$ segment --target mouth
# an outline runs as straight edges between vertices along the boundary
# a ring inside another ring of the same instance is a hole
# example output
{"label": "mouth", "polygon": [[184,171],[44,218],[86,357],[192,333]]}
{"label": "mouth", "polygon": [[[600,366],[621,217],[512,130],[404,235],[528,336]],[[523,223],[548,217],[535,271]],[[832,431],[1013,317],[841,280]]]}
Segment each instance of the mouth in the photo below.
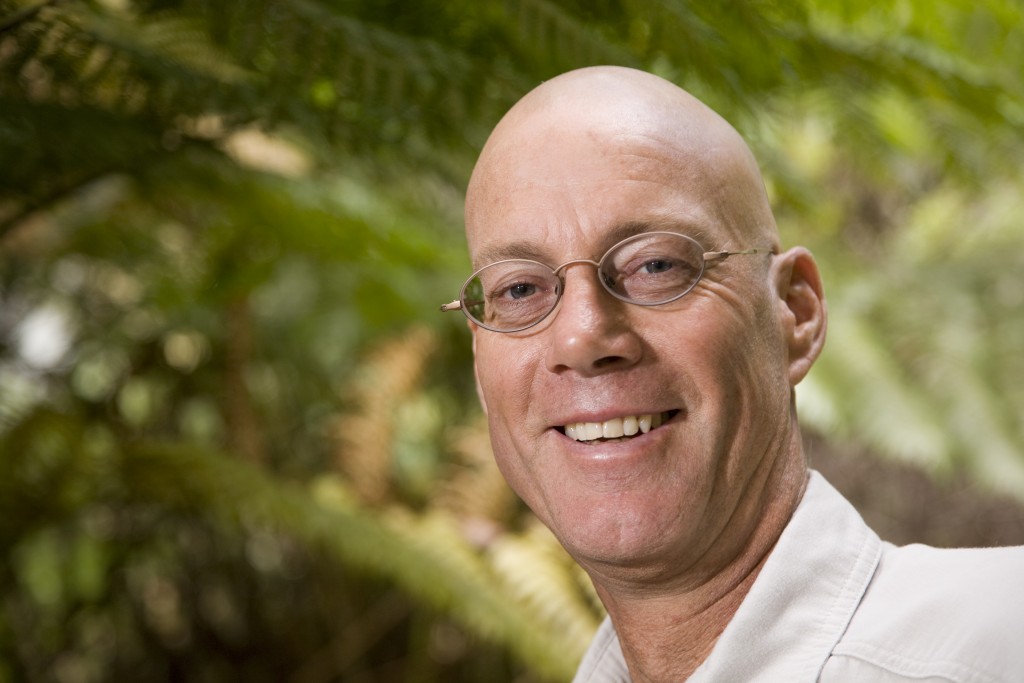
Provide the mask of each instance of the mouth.
{"label": "mouth", "polygon": [[575,441],[593,443],[601,443],[627,440],[646,433],[656,429],[676,416],[681,411],[677,409],[665,412],[617,417],[601,422],[581,422],[555,427],[556,430]]}

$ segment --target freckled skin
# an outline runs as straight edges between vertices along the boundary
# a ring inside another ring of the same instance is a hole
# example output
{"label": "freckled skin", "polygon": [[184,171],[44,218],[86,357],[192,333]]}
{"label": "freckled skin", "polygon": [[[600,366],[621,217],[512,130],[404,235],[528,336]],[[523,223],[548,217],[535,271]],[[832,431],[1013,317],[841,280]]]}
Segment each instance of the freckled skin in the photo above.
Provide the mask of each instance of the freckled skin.
{"label": "freckled skin", "polygon": [[[598,284],[592,265],[578,264],[566,269],[564,294],[557,310],[538,326],[513,335],[473,328],[475,370],[498,466],[516,491],[590,575],[617,628],[635,680],[660,680],[693,670],[721,632],[801,496],[807,473],[793,406],[793,389],[816,357],[824,337],[824,301],[811,255],[799,248],[780,254],[735,256],[710,266],[698,286],[678,301],[655,307],[634,306],[614,299]],[[699,102],[666,81],[631,70],[605,67],[572,72],[541,85],[511,110],[494,131],[479,160],[467,192],[467,237],[475,268],[512,242],[529,245],[549,264],[602,257],[615,226],[641,222],[699,237],[706,250],[778,249],[777,231],[754,159],[733,128]],[[580,444],[555,430],[571,417],[600,418],[678,409],[676,418],[642,438],[610,444]],[[703,614],[699,634],[685,627],[688,617]],[[661,622],[660,634],[643,633]]]}

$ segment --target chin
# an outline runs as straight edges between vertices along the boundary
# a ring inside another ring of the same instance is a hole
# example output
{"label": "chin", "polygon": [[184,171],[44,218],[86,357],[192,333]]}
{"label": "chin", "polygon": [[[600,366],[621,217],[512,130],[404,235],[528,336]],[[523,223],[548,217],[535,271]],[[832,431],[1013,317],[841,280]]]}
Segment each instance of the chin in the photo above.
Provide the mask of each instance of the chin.
{"label": "chin", "polygon": [[[677,554],[672,549],[687,545],[685,541],[686,530],[680,528],[678,517],[663,504],[653,509],[648,497],[639,504],[631,506],[620,500],[615,505],[597,506],[575,511],[566,511],[556,519],[540,517],[553,531],[567,551],[583,566],[608,565],[617,567],[657,565],[664,563],[665,558]],[[672,530],[671,536],[666,530]]]}

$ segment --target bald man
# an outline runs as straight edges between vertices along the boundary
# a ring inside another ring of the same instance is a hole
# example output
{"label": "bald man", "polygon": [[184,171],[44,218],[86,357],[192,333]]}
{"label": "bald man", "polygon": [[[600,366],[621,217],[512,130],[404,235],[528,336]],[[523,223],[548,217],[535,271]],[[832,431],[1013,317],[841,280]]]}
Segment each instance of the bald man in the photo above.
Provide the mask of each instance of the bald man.
{"label": "bald man", "polygon": [[601,67],[575,71],[546,82],[523,98],[496,127],[482,152],[466,194],[466,234],[475,272],[447,309],[463,309],[472,332],[477,383],[498,465],[509,483],[589,575],[608,613],[576,676],[578,682],[931,681],[1024,682],[1024,550],[957,551],[894,547],[880,541],[845,500],[807,465],[795,410],[794,391],[823,348],[827,307],[813,255],[801,247],[783,250],[756,161],[732,126],[687,93],[656,76],[623,68]]}

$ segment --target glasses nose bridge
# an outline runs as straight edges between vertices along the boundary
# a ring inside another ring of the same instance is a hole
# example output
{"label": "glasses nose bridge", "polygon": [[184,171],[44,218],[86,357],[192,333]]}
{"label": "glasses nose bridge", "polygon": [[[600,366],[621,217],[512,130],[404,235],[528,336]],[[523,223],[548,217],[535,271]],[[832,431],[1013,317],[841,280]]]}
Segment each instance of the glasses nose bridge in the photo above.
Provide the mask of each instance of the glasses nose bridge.
{"label": "glasses nose bridge", "polygon": [[562,290],[559,294],[559,299],[564,291],[565,285],[565,271],[569,266],[581,264],[591,265],[595,267],[597,279],[601,286],[606,290],[616,296],[618,296],[614,291],[610,285],[601,274],[601,269],[604,259],[597,261],[590,259],[579,258],[571,260],[564,263],[553,269],[553,272],[559,279],[562,284]]}
{"label": "glasses nose bridge", "polygon": [[566,262],[553,269],[553,273],[560,278],[564,278],[563,271],[572,265],[579,264],[587,264],[592,265],[597,268],[600,268],[600,262],[589,259],[575,259]]}

